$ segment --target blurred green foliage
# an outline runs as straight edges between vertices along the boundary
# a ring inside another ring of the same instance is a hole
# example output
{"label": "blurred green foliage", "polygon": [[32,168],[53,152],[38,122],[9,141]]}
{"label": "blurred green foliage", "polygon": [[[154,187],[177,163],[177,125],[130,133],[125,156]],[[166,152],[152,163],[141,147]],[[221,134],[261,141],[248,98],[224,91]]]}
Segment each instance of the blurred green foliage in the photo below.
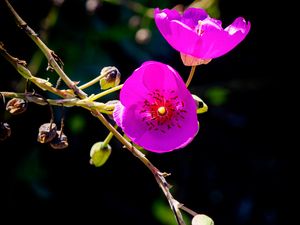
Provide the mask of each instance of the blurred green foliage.
{"label": "blurred green foliage", "polygon": [[228,97],[229,91],[229,90],[223,87],[212,87],[205,92],[205,97],[208,99],[209,103],[215,106],[220,106],[226,103]]}
{"label": "blurred green foliage", "polygon": [[75,135],[79,135],[80,133],[85,132],[83,131],[87,129],[85,129],[87,125],[83,116],[79,114],[73,114],[68,117],[67,126],[70,131]]}

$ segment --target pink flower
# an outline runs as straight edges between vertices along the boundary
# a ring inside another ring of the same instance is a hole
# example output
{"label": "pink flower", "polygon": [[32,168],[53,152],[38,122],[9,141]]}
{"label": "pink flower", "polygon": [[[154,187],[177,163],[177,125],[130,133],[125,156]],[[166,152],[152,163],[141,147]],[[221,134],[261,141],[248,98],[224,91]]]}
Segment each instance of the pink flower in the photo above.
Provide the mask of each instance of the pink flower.
{"label": "pink flower", "polygon": [[222,22],[218,20],[209,17],[205,10],[198,8],[188,8],[181,16],[177,10],[164,9],[162,11],[157,8],[154,12],[154,16],[157,27],[163,36],[172,47],[181,53],[181,56],[185,64],[193,65],[206,64],[212,59],[223,55],[227,53],[240,43],[245,38],[249,31],[251,26],[250,22],[247,22],[241,17],[236,18],[233,23],[224,29],[222,27]]}
{"label": "pink flower", "polygon": [[172,68],[165,64],[153,61],[144,62],[144,64],[133,72],[133,73],[126,81],[120,92],[120,102],[116,105],[113,116],[118,126],[122,128],[124,132],[133,142],[150,151],[160,153],[168,152],[185,146],[190,143],[197,133],[199,127],[197,119],[196,106],[195,102],[191,94],[188,90],[179,74]]}

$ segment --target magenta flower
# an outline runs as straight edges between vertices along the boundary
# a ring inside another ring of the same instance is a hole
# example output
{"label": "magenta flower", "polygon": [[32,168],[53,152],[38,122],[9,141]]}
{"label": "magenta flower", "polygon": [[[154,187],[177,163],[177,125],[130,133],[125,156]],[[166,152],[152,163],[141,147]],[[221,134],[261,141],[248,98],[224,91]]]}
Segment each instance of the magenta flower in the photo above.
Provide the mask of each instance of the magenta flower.
{"label": "magenta flower", "polygon": [[179,74],[172,68],[165,64],[153,61],[149,61],[144,64],[133,72],[133,73],[126,81],[120,92],[120,102],[116,105],[113,116],[118,126],[122,128],[124,132],[133,142],[150,151],[162,153],[183,147],[190,143],[197,133],[199,127],[197,119],[196,106],[195,102],[191,94],[188,90]]}
{"label": "magenta flower", "polygon": [[209,17],[205,10],[198,8],[188,8],[181,16],[177,10],[164,9],[162,11],[157,8],[154,12],[154,16],[157,27],[163,36],[172,47],[181,53],[182,60],[186,59],[186,64],[196,65],[208,63],[212,59],[221,56],[229,52],[245,38],[249,31],[251,26],[250,22],[247,22],[241,17],[236,18],[233,23],[224,29],[222,27],[222,22],[218,20]]}

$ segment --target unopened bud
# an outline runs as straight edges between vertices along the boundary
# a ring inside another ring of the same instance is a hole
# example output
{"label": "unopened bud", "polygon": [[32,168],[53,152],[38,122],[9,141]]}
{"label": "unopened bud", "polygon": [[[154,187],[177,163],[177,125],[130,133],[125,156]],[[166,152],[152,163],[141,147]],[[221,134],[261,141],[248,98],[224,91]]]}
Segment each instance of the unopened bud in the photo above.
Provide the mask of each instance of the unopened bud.
{"label": "unopened bud", "polygon": [[112,150],[110,145],[103,146],[103,142],[98,142],[94,144],[91,149],[90,154],[91,159],[90,160],[90,164],[95,165],[93,166],[99,167],[103,165],[108,159],[110,155]]}
{"label": "unopened bud", "polygon": [[214,225],[214,224],[213,220],[209,217],[203,214],[199,214],[195,216],[194,216],[192,220],[192,225]]}
{"label": "unopened bud", "polygon": [[13,99],[9,100],[6,106],[6,110],[10,113],[14,115],[20,114],[26,111],[27,107],[27,101],[19,98],[11,98]]}
{"label": "unopened bud", "polygon": [[102,90],[108,89],[116,86],[119,85],[120,81],[121,75],[117,68],[116,67],[108,66],[109,67],[104,67],[101,71],[101,75],[106,75],[101,79],[100,80],[100,86]]}
{"label": "unopened bud", "polygon": [[67,137],[62,131],[58,131],[55,133],[57,133],[56,137],[50,142],[50,146],[54,149],[63,149],[68,147],[68,142]]}
{"label": "unopened bud", "polygon": [[1,121],[0,126],[0,141],[2,141],[8,138],[9,136],[10,138],[11,133],[11,129],[8,123],[2,123]]}
{"label": "unopened bud", "polygon": [[196,103],[197,107],[197,114],[200,114],[208,111],[208,107],[202,99],[195,95],[192,95],[192,96],[194,99]]}
{"label": "unopened bud", "polygon": [[57,133],[57,127],[55,123],[46,123],[40,126],[38,136],[37,141],[41,143],[47,143],[51,141],[56,137]]}

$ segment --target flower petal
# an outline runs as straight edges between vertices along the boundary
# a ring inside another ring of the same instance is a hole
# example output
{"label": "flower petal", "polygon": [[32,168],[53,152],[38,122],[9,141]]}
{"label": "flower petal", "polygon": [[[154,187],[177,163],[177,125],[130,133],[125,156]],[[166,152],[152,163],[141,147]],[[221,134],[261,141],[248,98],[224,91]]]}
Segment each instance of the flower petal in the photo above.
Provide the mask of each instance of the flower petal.
{"label": "flower petal", "polygon": [[122,127],[122,123],[123,119],[122,115],[124,114],[124,107],[121,102],[118,102],[115,106],[113,113],[113,117],[116,123],[119,127]]}
{"label": "flower petal", "polygon": [[182,119],[173,123],[178,123],[177,124],[164,132],[159,130],[153,130],[144,132],[144,134],[134,140],[134,142],[148,150],[159,153],[162,153],[185,147],[185,146],[191,142],[196,135],[199,129],[198,121],[197,120],[197,116],[195,113],[195,102],[188,101],[190,100],[185,98],[185,105],[186,105],[185,109],[187,113],[185,114],[183,119]]}
{"label": "flower petal", "polygon": [[201,21],[205,19],[208,15],[204,9],[198,8],[189,8],[185,10],[183,16],[182,14],[181,22],[185,24],[191,28],[193,29],[198,25],[198,21]]}
{"label": "flower petal", "polygon": [[173,69],[161,63],[153,61],[149,61],[144,63],[140,68],[136,69],[130,77],[125,82],[120,95],[120,100],[124,106],[128,106],[132,104],[143,101],[147,98],[147,94],[152,91],[156,89],[178,89],[178,79],[181,79],[180,75]]}
{"label": "flower petal", "polygon": [[[145,63],[132,74],[125,82],[120,94],[120,101],[115,107],[113,114],[114,119],[118,125],[122,128],[125,134],[135,143],[150,151],[161,153],[184,147],[195,137],[199,128],[196,111],[197,109],[196,104],[191,94],[188,90],[179,74],[172,68],[165,64],[153,61],[150,61]],[[157,112],[152,110],[157,110],[156,106],[157,102],[165,105],[168,115],[167,120],[156,117],[153,113]],[[155,93],[160,95],[153,95]]]}
{"label": "flower petal", "polygon": [[176,10],[164,10],[160,11],[156,8],[154,16],[157,27],[163,36],[172,47],[181,53],[205,60],[209,60],[213,58],[219,57],[227,53],[240,43],[247,35],[251,26],[250,22],[246,22],[242,17],[238,17],[232,24],[223,30],[221,21],[209,17],[203,9],[188,8],[181,17]]}

